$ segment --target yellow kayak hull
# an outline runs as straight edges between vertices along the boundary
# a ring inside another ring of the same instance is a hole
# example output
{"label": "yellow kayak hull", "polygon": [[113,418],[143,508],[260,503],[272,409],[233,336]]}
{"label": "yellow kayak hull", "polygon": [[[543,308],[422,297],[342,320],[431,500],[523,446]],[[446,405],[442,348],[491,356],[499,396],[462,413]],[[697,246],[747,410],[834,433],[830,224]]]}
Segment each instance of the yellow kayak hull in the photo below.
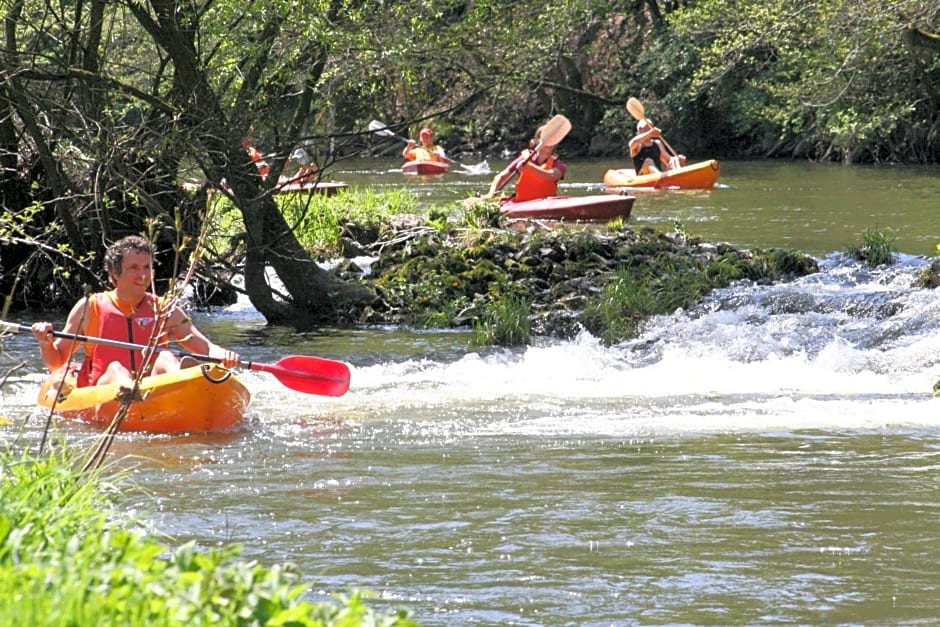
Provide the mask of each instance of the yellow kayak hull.
{"label": "yellow kayak hull", "polygon": [[614,169],[606,171],[603,181],[606,186],[611,187],[636,188],[658,188],[705,189],[712,188],[718,180],[720,173],[720,168],[717,160],[708,160],[668,171],[637,176],[634,169]]}
{"label": "yellow kayak hull", "polygon": [[[177,371],[143,378],[140,387],[140,400],[135,400],[119,426],[119,430],[167,433],[188,432],[208,432],[228,430],[242,422],[250,401],[250,393],[234,374],[217,365],[206,364]],[[67,377],[65,386],[59,390],[61,375],[53,374],[44,381],[39,391],[38,404],[64,418],[77,420],[101,427],[109,426],[122,405],[117,399],[118,385],[112,384],[74,388],[74,377]]]}

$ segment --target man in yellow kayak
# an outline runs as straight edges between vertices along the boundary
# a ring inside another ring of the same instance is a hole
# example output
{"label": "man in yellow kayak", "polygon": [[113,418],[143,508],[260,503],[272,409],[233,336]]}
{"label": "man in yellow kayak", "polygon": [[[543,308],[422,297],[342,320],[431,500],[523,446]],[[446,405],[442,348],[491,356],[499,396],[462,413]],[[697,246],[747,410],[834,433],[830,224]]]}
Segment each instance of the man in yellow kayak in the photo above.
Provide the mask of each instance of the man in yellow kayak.
{"label": "man in yellow kayak", "polygon": [[629,142],[630,155],[634,163],[634,168],[637,175],[655,173],[684,166],[686,162],[686,156],[679,154],[671,158],[664,148],[661,139],[661,129],[651,126],[647,120],[641,119],[637,124],[637,133]]}
{"label": "man in yellow kayak", "polygon": [[412,139],[408,139],[407,143],[402,153],[404,159],[410,161],[434,161],[443,162],[448,161],[443,148],[433,143],[433,133],[431,129],[426,127],[421,129],[419,136],[421,143],[421,147]]}
{"label": "man in yellow kayak", "polygon": [[[240,356],[213,343],[195,327],[188,315],[176,303],[168,303],[149,291],[153,280],[153,245],[141,236],[128,236],[110,245],[105,256],[105,267],[114,290],[92,294],[79,300],[70,311],[63,330],[67,334],[96,337],[147,346],[154,337],[158,348],[167,348],[170,340],[174,340],[188,351],[221,360],[224,367],[233,368],[239,364]],[[83,347],[85,355],[77,374],[78,387],[116,382],[122,388],[132,389],[135,373],[159,374],[177,370],[181,367],[176,355],[167,350],[159,350],[146,361],[144,351],[93,343],[80,344],[72,338],[57,338],[52,335],[54,328],[50,322],[35,322],[30,329],[39,342],[42,359],[49,370],[55,372],[70,364],[79,347]]]}

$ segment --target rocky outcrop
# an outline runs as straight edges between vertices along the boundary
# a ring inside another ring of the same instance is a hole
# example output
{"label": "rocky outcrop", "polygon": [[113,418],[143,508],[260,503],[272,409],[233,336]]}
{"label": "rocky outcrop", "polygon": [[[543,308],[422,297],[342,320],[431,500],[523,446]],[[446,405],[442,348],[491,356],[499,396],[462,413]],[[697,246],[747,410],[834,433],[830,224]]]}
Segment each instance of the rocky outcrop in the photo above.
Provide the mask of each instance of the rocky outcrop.
{"label": "rocky outcrop", "polygon": [[[707,242],[686,235],[680,224],[671,234],[617,223],[609,225],[573,225],[549,228],[539,222],[522,222],[494,228],[439,228],[415,219],[382,233],[376,241],[359,243],[377,257],[368,269],[347,265],[339,271],[347,278],[357,278],[376,291],[376,300],[366,306],[343,312],[347,323],[456,327],[472,325],[493,302],[510,294],[523,299],[529,305],[531,328],[534,334],[565,338],[585,327],[597,336],[610,335],[611,315],[624,317],[663,313],[694,304],[711,290],[742,280],[766,282],[784,280],[818,271],[815,260],[794,250],[739,250],[728,244]],[[611,284],[627,282],[642,294],[645,305],[632,310],[629,296],[620,304]]]}

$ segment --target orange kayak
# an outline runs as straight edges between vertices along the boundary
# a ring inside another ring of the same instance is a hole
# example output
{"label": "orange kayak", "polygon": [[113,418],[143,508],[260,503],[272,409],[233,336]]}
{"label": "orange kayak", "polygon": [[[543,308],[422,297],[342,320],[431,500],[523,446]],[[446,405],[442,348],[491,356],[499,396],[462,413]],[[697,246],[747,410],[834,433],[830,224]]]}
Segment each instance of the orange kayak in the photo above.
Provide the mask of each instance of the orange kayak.
{"label": "orange kayak", "polygon": [[[123,431],[139,431],[168,433],[183,432],[209,432],[229,429],[242,421],[250,401],[250,393],[233,373],[215,364],[204,364],[172,372],[143,378],[140,387],[141,400],[133,402],[119,429]],[[56,373],[46,379],[40,388],[38,404],[64,418],[78,420],[101,427],[108,427],[121,406],[116,399],[118,389],[116,383],[85,387],[74,387],[74,376],[68,376],[64,387],[60,391],[58,384],[61,378]],[[57,392],[62,395],[56,400]]]}
{"label": "orange kayak", "polygon": [[519,202],[508,200],[501,205],[501,212],[511,218],[549,219],[574,221],[579,220],[608,220],[620,217],[628,218],[635,200],[635,196],[613,195],[593,195],[580,197],[564,196],[556,196]]}
{"label": "orange kayak", "polygon": [[634,169],[614,169],[606,171],[603,181],[608,187],[644,188],[670,188],[707,189],[713,187],[719,178],[720,170],[718,160],[708,160],[668,171],[637,176]]}
{"label": "orange kayak", "polygon": [[446,162],[430,160],[415,160],[404,163],[401,167],[403,174],[416,175],[437,175],[446,173],[450,169],[450,165]]}

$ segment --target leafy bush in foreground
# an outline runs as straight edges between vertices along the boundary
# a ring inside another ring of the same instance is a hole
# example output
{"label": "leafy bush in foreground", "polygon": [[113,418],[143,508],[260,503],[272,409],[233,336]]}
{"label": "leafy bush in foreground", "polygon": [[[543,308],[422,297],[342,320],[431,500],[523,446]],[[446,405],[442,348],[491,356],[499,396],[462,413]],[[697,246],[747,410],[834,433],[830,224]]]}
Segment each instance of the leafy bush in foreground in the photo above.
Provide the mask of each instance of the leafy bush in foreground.
{"label": "leafy bush in foreground", "polygon": [[114,508],[107,495],[116,489],[100,476],[83,475],[73,470],[64,458],[34,459],[18,458],[8,453],[0,455],[0,607],[0,625],[145,625],[149,626],[205,625],[386,626],[405,627],[415,625],[405,610],[381,617],[365,606],[360,592],[341,599],[342,604],[316,604],[301,600],[305,587],[297,584],[299,576],[289,564],[268,568],[238,560],[239,546],[201,553],[190,543],[174,550],[133,529],[130,521]]}

